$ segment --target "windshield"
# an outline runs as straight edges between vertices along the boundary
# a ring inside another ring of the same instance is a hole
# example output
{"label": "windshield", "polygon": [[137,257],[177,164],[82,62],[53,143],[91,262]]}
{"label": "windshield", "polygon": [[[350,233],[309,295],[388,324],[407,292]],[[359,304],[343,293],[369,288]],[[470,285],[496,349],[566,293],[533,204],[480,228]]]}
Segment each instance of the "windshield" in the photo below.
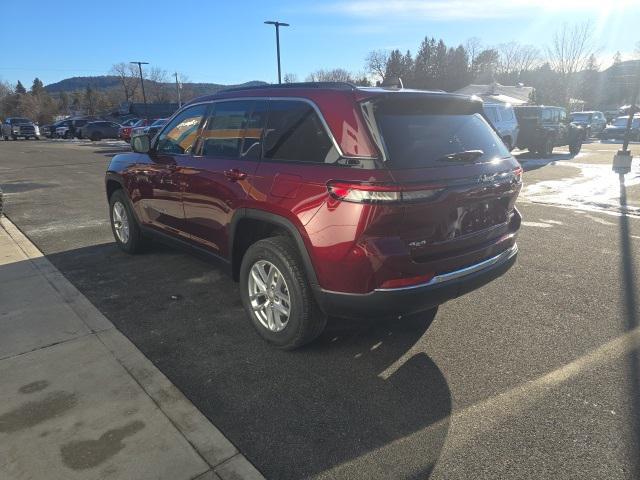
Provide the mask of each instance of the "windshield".
{"label": "windshield", "polygon": [[591,114],[585,113],[574,113],[572,114],[571,115],[571,120],[575,122],[587,122],[591,120],[592,116]]}
{"label": "windshield", "polygon": [[475,163],[489,162],[494,159],[508,157],[510,154],[504,144],[480,114],[395,114],[377,114],[376,116],[389,156],[389,160],[394,168],[420,168],[446,165],[448,155],[472,151],[480,151],[471,159]]}
{"label": "windshield", "polygon": [[520,119],[537,119],[540,113],[540,109],[536,107],[522,107],[515,109],[517,118]]}
{"label": "windshield", "polygon": [[[625,127],[627,126],[628,118],[630,117],[619,117],[614,120],[613,125],[613,126],[620,127]],[[640,117],[634,117],[632,124],[633,127],[639,127],[640,125]]]}
{"label": "windshield", "polygon": [[10,120],[10,123],[13,125],[29,123],[31,123],[31,121],[25,118],[14,118]]}

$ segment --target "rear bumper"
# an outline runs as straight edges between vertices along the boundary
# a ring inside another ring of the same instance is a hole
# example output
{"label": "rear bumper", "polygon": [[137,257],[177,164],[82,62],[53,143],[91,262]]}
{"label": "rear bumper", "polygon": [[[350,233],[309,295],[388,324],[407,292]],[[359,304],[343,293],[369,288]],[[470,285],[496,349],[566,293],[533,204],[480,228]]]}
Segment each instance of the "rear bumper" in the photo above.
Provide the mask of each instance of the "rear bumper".
{"label": "rear bumper", "polygon": [[424,284],[395,289],[378,289],[366,294],[352,294],[320,290],[318,297],[323,311],[329,315],[344,317],[383,317],[403,315],[427,310],[478,288],[497,278],[509,270],[516,260],[518,249],[516,244],[495,256],[464,268],[438,275],[428,282]]}

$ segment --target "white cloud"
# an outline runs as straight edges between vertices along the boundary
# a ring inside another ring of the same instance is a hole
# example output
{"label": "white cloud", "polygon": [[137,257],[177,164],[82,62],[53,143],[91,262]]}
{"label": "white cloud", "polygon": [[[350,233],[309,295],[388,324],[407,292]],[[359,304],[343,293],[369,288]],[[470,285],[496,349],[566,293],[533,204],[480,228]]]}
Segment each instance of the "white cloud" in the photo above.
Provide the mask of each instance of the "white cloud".
{"label": "white cloud", "polygon": [[348,1],[326,4],[324,8],[334,12],[339,12],[361,17],[385,17],[389,16],[419,18],[434,20],[483,19],[525,16],[532,13],[549,12],[600,12],[607,14],[614,10],[620,10],[633,5],[637,7],[637,0],[609,0],[605,3],[601,0],[495,0],[491,1],[483,0],[434,0],[430,1],[418,0],[346,0]]}

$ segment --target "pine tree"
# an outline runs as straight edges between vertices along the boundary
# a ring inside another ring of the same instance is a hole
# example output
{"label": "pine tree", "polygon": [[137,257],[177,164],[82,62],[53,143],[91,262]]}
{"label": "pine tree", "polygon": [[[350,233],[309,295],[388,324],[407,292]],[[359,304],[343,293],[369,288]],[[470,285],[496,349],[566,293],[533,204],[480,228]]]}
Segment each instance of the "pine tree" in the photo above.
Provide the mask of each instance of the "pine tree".
{"label": "pine tree", "polygon": [[19,79],[18,81],[15,88],[15,93],[20,94],[25,94],[27,93],[25,88]]}
{"label": "pine tree", "polygon": [[44,86],[42,81],[38,78],[36,77],[33,81],[33,83],[30,92],[32,95],[39,96],[45,92]]}

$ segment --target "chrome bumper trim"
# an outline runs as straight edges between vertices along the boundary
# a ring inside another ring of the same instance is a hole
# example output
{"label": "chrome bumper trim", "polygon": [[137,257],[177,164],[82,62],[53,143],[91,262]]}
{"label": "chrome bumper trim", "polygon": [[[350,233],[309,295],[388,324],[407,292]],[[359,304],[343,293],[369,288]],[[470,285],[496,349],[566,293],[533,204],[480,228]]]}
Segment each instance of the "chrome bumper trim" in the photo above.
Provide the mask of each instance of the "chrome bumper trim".
{"label": "chrome bumper trim", "polygon": [[518,251],[517,244],[498,255],[473,265],[457,270],[435,276],[428,282],[405,287],[385,289],[376,289],[373,291],[382,292],[388,292],[408,290],[444,283],[450,281],[469,275],[512,258]]}

